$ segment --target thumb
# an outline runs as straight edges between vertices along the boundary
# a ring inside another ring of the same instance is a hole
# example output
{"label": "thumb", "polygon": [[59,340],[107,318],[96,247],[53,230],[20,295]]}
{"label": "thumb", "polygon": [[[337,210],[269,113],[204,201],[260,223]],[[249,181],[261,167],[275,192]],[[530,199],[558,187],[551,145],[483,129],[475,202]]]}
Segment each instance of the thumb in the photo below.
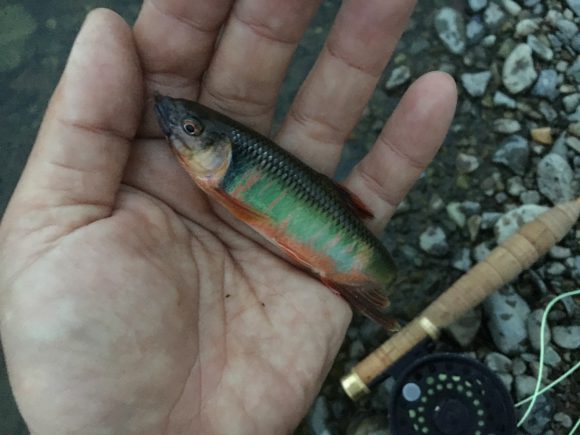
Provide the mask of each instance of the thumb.
{"label": "thumb", "polygon": [[71,230],[110,215],[129,153],[131,141],[136,132],[142,108],[142,84],[139,63],[130,27],[112,11],[100,9],[89,14],[75,41],[62,77],[51,99],[32,152],[4,217],[3,225],[15,220],[29,231],[50,226]]}

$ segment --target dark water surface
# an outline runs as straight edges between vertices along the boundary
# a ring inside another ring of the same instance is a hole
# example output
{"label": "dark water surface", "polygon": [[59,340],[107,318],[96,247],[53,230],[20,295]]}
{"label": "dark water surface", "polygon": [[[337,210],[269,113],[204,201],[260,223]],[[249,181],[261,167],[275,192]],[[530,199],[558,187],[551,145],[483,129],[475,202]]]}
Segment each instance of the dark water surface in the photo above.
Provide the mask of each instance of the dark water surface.
{"label": "dark water surface", "polygon": [[[0,111],[0,153],[2,160],[2,169],[0,173],[0,215],[4,211],[27,158],[49,98],[63,68],[70,47],[86,13],[96,7],[110,7],[131,22],[135,19],[141,2],[136,0],[125,1],[31,0],[5,0],[0,2],[0,84],[1,88]],[[281,96],[277,117],[278,122],[312,64],[340,4],[339,0],[325,1],[298,50]],[[393,108],[398,100],[398,90],[393,97],[383,92],[377,93],[369,105],[369,112],[353,135],[351,142],[356,145],[347,149],[340,174],[344,173],[365,152],[384,119]],[[436,68],[438,62],[436,53],[431,53],[427,56],[421,54],[421,49],[410,35],[420,33],[425,40],[425,34],[433,36],[433,31],[422,26],[435,3],[448,3],[429,0],[422,2],[419,11],[414,15],[410,32],[404,38],[399,51],[416,51],[416,58],[413,62],[413,78],[424,71]],[[15,435],[28,433],[18,413],[10,392],[1,352],[0,354],[0,435]]]}

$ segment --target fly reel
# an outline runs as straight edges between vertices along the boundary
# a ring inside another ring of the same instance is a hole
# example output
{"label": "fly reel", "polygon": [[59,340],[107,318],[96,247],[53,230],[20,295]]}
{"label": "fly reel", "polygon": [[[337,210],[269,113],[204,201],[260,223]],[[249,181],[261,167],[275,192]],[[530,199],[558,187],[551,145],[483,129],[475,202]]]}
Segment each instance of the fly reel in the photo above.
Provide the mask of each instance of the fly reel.
{"label": "fly reel", "polygon": [[416,360],[396,377],[396,383],[390,405],[391,431],[393,435],[509,435],[516,434],[516,427],[514,407],[511,397],[500,379],[488,368],[473,358],[447,353],[436,353]]}

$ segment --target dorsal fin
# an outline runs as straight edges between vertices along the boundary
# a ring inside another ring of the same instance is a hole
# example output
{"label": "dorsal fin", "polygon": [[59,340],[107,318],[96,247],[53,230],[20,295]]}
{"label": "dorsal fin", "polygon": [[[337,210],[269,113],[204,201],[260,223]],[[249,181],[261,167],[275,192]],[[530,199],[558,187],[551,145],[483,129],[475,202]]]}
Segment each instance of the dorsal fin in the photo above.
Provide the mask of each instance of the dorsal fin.
{"label": "dorsal fin", "polygon": [[341,183],[332,181],[337,188],[341,196],[344,200],[360,218],[366,219],[369,218],[374,218],[374,215],[359,197],[353,193]]}

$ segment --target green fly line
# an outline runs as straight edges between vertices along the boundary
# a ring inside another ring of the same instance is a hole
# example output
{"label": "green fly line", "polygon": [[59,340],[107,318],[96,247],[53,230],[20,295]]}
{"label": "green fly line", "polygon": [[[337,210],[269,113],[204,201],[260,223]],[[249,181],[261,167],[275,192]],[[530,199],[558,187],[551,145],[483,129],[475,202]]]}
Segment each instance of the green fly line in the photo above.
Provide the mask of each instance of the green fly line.
{"label": "green fly line", "polygon": [[[547,318],[550,311],[555,304],[564,298],[573,296],[580,295],[580,288],[560,295],[550,301],[545,310],[542,317],[540,335],[540,345],[539,368],[534,393],[529,397],[515,404],[515,406],[518,407],[528,402],[530,402],[526,411],[516,426],[521,426],[531,412],[538,397],[545,392],[557,385],[577,370],[580,366],[580,362],[576,363],[573,367],[557,379],[541,390],[541,383],[543,370],[545,351],[545,330],[547,322]],[[569,434],[569,435],[573,435],[580,426],[580,418],[579,418]]]}

